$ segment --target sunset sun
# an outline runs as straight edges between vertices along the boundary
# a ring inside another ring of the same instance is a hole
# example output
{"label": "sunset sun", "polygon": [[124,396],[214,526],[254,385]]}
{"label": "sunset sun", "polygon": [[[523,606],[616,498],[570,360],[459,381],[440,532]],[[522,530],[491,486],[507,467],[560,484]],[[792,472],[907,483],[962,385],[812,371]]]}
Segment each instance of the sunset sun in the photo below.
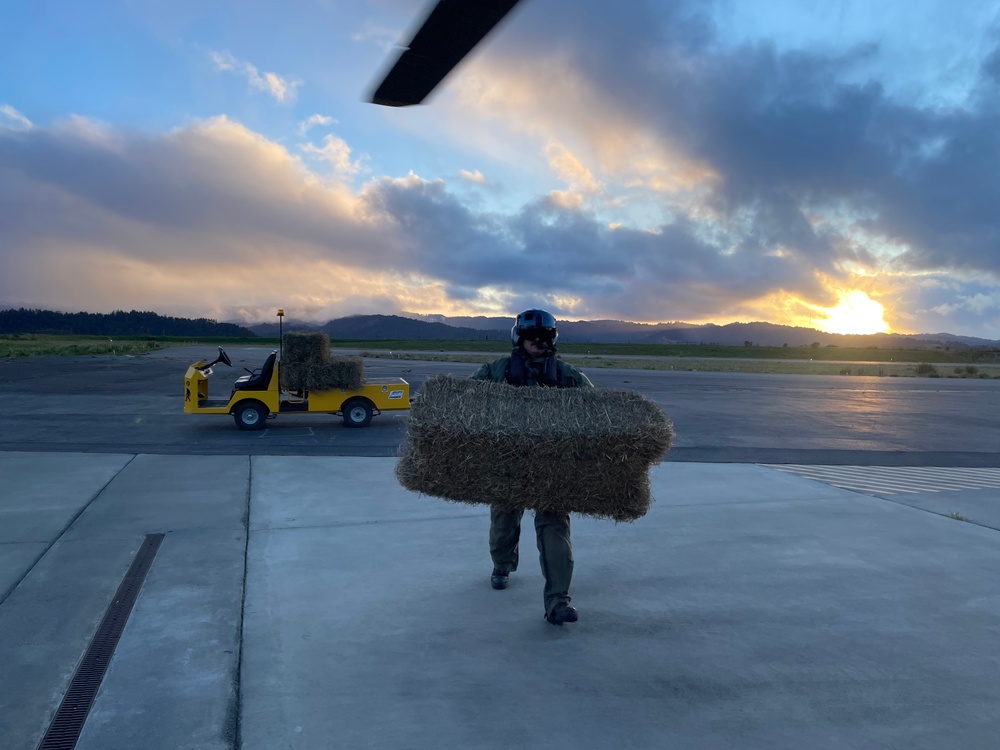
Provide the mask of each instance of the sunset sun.
{"label": "sunset sun", "polygon": [[838,306],[821,310],[823,317],[816,321],[817,326],[825,332],[843,334],[869,334],[887,332],[890,328],[883,318],[885,311],[884,306],[861,291],[856,290],[849,292],[842,292]]}

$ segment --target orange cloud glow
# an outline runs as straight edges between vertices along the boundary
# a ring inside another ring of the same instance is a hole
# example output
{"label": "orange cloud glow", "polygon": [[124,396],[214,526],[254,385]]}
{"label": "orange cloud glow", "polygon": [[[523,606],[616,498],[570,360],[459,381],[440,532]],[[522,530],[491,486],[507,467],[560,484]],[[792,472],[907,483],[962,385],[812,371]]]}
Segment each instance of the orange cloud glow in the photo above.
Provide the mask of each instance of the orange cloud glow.
{"label": "orange cloud glow", "polygon": [[[512,137],[536,141],[552,168],[564,179],[577,181],[584,191],[604,182],[668,193],[698,191],[718,179],[711,167],[686,156],[658,135],[646,131],[625,113],[609,111],[600,90],[582,76],[572,65],[554,55],[544,63],[491,65],[481,60],[473,61],[463,76],[452,82],[452,91],[441,105],[453,107],[453,116],[448,118],[454,137],[465,141],[476,140],[475,147],[491,153],[511,150],[503,144]],[[508,139],[497,138],[497,128],[507,131]],[[484,119],[491,122],[490,128],[480,127]],[[478,125],[471,128],[468,119],[474,118]]]}

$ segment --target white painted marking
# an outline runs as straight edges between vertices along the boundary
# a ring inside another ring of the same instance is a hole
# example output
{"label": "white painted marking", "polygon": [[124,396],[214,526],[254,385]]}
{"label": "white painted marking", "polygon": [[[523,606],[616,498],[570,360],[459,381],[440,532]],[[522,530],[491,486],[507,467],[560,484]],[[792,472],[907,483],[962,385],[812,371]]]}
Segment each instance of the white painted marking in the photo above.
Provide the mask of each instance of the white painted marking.
{"label": "white painted marking", "polygon": [[939,492],[955,490],[1000,488],[1000,469],[995,468],[941,467],[877,467],[802,465],[771,465],[765,466],[833,486],[869,494],[895,494],[899,493],[914,494],[922,492]]}

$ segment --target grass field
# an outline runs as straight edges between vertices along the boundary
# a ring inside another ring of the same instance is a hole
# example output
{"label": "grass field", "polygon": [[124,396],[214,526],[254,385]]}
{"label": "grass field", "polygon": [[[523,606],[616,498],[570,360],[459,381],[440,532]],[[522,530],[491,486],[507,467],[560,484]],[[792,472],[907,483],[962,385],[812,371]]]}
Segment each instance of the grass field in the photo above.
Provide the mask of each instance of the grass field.
{"label": "grass field", "polygon": [[[926,363],[888,362],[864,363],[780,360],[743,360],[719,358],[702,359],[693,357],[619,357],[590,354],[586,355],[563,354],[560,346],[561,356],[584,371],[609,368],[640,370],[664,370],[698,372],[736,372],[781,374],[908,377],[1000,379],[1000,365],[933,365]],[[494,352],[478,355],[469,353],[451,352],[421,353],[393,351],[365,350],[362,355],[371,358],[465,363],[471,366],[487,361],[500,354]]]}
{"label": "grass field", "polygon": [[[1000,352],[975,349],[899,349],[820,347],[753,347],[686,344],[681,345],[625,344],[588,344],[559,342],[559,352],[564,355],[595,355],[607,357],[633,357],[637,356],[676,357],[703,359],[728,358],[774,360],[881,362],[1000,364]],[[416,351],[506,353],[510,347],[506,340],[449,341],[437,340],[412,341],[396,340],[372,341],[338,340],[333,344],[339,347],[399,352]]]}
{"label": "grass field", "polygon": [[[827,347],[731,347],[703,345],[579,344],[567,343],[559,346],[560,354],[583,369],[607,368],[712,372],[739,372],[868,376],[1000,378],[1000,352],[964,349],[900,350]],[[104,355],[139,354],[168,346],[234,344],[278,347],[278,340],[262,338],[204,339],[176,337],[130,337],[114,338],[22,334],[0,336],[0,357],[70,355]],[[510,347],[506,341],[487,340],[469,341],[337,340],[331,343],[336,348],[362,350],[367,357],[479,364],[506,353]]]}
{"label": "grass field", "polygon": [[139,354],[162,348],[166,345],[156,340],[131,339],[115,339],[103,337],[73,336],[59,336],[28,334],[2,334],[0,338],[0,357],[39,356],[103,355],[108,354]]}

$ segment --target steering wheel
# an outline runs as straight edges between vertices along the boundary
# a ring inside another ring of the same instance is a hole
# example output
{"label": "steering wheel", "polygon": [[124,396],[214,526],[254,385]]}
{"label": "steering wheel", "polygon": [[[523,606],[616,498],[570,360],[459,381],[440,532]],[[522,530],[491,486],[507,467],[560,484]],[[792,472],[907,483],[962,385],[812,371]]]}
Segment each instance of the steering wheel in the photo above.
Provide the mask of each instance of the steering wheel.
{"label": "steering wheel", "polygon": [[207,364],[201,365],[197,368],[206,373],[216,364],[220,362],[228,366],[233,367],[230,359],[222,347],[219,345],[219,356],[213,361]]}

